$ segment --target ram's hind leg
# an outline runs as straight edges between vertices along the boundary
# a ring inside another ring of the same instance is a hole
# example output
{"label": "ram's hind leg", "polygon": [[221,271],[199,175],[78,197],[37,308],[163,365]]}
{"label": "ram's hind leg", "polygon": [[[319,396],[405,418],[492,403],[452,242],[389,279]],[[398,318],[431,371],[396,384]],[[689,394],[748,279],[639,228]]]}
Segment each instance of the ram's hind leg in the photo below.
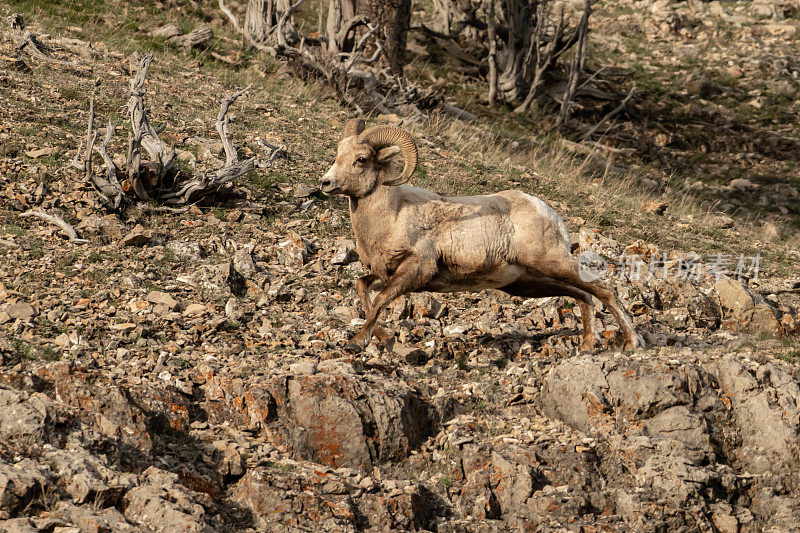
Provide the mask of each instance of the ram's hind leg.
{"label": "ram's hind leg", "polygon": [[[356,291],[365,313],[365,316],[368,315],[371,308],[372,303],[369,296],[370,288],[377,278],[374,274],[367,274],[356,281]],[[382,346],[387,346],[391,339],[392,335],[385,331],[380,325],[376,325],[373,331],[374,335]]]}
{"label": "ram's hind leg", "polygon": [[575,289],[577,292],[581,293],[581,297],[574,296],[578,301],[581,312],[581,318],[583,330],[583,336],[579,351],[591,351],[596,347],[597,336],[595,328],[596,316],[595,308],[588,293]]}
{"label": "ram's hind leg", "polygon": [[582,341],[580,345],[580,351],[592,351],[596,345],[597,337],[595,326],[596,315],[591,295],[582,290],[567,284],[554,281],[536,281],[531,283],[518,282],[503,288],[505,292],[517,296],[529,298],[537,298],[551,296],[567,296],[576,300],[581,310],[581,318],[583,333]]}
{"label": "ram's hind leg", "polygon": [[553,272],[548,275],[598,298],[612,314],[619,325],[623,340],[622,350],[633,350],[639,346],[639,341],[630,318],[620,304],[614,291],[599,280],[591,281],[585,281],[580,277],[576,263],[571,261],[569,266],[561,272]]}
{"label": "ram's hind leg", "polygon": [[583,282],[584,284],[581,288],[597,297],[610,311],[619,325],[623,338],[623,343],[622,350],[627,351],[636,349],[640,343],[630,318],[620,304],[615,292],[600,281],[593,281],[591,282]]}

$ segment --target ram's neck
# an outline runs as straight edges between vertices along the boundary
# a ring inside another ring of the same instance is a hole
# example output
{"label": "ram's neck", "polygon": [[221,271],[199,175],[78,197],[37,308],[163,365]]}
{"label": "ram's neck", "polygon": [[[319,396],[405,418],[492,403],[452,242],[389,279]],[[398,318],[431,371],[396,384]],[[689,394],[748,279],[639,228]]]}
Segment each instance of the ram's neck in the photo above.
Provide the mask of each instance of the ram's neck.
{"label": "ram's neck", "polygon": [[364,249],[373,249],[384,241],[392,227],[400,206],[401,200],[399,187],[385,186],[380,186],[366,198],[350,198],[350,209],[351,221],[358,246]]}
{"label": "ram's neck", "polygon": [[391,219],[395,217],[398,210],[400,199],[399,192],[399,187],[385,186],[380,185],[369,196],[362,198],[356,198],[350,197],[350,212],[354,225],[357,218],[360,219],[378,217],[378,220],[383,219]]}

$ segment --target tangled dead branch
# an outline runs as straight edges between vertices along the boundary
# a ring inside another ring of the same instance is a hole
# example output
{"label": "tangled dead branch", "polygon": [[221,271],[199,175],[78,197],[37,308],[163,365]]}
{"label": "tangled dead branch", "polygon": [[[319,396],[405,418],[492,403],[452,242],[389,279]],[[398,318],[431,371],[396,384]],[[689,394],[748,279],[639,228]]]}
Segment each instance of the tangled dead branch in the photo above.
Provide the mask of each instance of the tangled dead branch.
{"label": "tangled dead branch", "polygon": [[44,53],[40,48],[41,45],[33,34],[26,28],[24,20],[21,14],[16,13],[6,18],[11,28],[11,34],[14,44],[15,49],[23,53],[36,60],[56,65],[60,65],[75,68],[79,67],[78,63],[63,61],[52,57]]}
{"label": "tangled dead branch", "polygon": [[[176,158],[175,151],[159,138],[159,131],[151,125],[144,101],[144,83],[153,59],[149,54],[140,58],[137,70],[131,79],[128,104],[131,127],[127,147],[125,178],[121,183],[118,177],[119,170],[107,152],[114,132],[114,125],[109,121],[103,140],[99,146],[94,145],[98,133],[94,129],[94,92],[91,97],[84,166],[86,179],[93,185],[102,204],[112,211],[117,211],[128,202],[138,199],[155,201],[163,204],[178,205],[190,203],[211,195],[229,192],[235,179],[252,170],[255,165],[255,157],[241,162],[228,130],[230,121],[227,110],[249,87],[237,92],[222,100],[216,123],[216,128],[222,142],[226,156],[226,164],[217,171],[187,175],[175,165]],[[95,151],[100,155],[105,165],[104,175],[92,170],[91,155]],[[274,147],[269,163],[280,154],[280,148]],[[147,154],[144,162],[142,150]]]}
{"label": "tangled dead branch", "polygon": [[603,125],[618,115],[625,107],[634,95],[636,91],[636,85],[634,84],[627,95],[618,106],[608,113],[596,124],[585,133],[582,135],[581,140],[585,140],[590,139],[593,134]]}
{"label": "tangled dead branch", "polygon": [[198,197],[229,188],[234,179],[245,174],[254,168],[255,158],[250,159],[240,162],[228,130],[229,122],[228,109],[232,103],[251,87],[247,87],[230,96],[222,101],[216,124],[216,128],[223,144],[226,157],[226,164],[217,171],[196,176],[192,179],[185,181],[176,191],[163,194],[159,199],[168,204],[186,204]]}
{"label": "tangled dead branch", "polygon": [[[151,199],[146,189],[154,186],[165,177],[166,173],[170,171],[175,161],[175,152],[160,140],[156,131],[151,125],[146,113],[143,99],[144,95],[143,85],[152,61],[152,55],[148,54],[141,58],[136,74],[130,79],[130,96],[128,102],[128,110],[131,118],[132,136],[129,141],[127,165],[128,171],[128,181],[138,197],[145,200]],[[145,174],[141,170],[141,150],[143,146],[150,158],[151,164],[147,166]],[[142,182],[149,177],[148,184]]]}
{"label": "tangled dead branch", "polygon": [[[362,115],[371,113],[396,114],[407,118],[411,121],[418,120],[430,111],[438,111],[455,118],[467,121],[476,120],[476,116],[446,101],[443,95],[435,91],[414,85],[405,78],[376,67],[378,60],[385,53],[385,44],[378,37],[378,28],[362,15],[351,16],[346,19],[339,14],[339,26],[335,27],[329,14],[328,35],[315,39],[298,36],[288,23],[291,15],[305,0],[298,0],[272,16],[276,25],[258,33],[264,37],[260,39],[241,25],[235,15],[226,6],[223,0],[219,0],[220,9],[232,23],[254,47],[286,62],[297,77],[319,79],[334,89],[342,100]],[[279,3],[270,9],[281,9]],[[259,20],[270,20],[269,15]],[[375,50],[367,51],[371,45]]]}
{"label": "tangled dead branch", "polygon": [[[611,103],[618,108],[614,114],[625,108],[616,105],[625,97],[625,93],[603,90],[598,87],[609,82],[599,78],[609,70],[602,67],[589,74],[586,68],[590,17],[597,0],[582,0],[578,5],[550,0],[434,0],[434,29],[420,25],[418,34],[419,42],[438,54],[445,53],[462,65],[471,64],[467,57],[482,58],[472,75],[485,78],[488,83],[487,103],[491,106],[502,104],[513,106],[515,114],[523,114],[533,108],[554,116],[553,125],[558,128],[565,128],[571,116],[580,112],[591,120],[596,120],[595,111],[608,105],[596,105],[596,101]],[[604,117],[597,126],[609,123],[609,118]],[[587,106],[581,105],[588,100],[593,103]]]}

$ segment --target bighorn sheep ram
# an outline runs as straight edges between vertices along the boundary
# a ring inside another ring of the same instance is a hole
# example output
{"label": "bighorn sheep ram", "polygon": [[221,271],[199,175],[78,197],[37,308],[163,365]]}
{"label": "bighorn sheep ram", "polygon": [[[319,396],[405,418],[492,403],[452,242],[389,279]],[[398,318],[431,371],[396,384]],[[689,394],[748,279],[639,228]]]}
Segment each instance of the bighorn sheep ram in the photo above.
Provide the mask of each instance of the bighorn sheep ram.
{"label": "bighorn sheep ram", "polygon": [[[364,130],[364,122],[356,119],[348,122],[341,137],[335,162],[321,180],[322,192],[348,196],[358,255],[370,272],[357,281],[357,292],[366,314],[366,322],[351,341],[357,346],[365,347],[373,333],[384,343],[388,335],[376,324],[382,310],[395,299],[407,293],[422,291],[444,292],[498,289],[511,295],[525,297],[569,296],[577,300],[581,310],[583,334],[580,350],[592,350],[596,344],[595,315],[592,296],[597,297],[611,312],[620,326],[624,350],[634,349],[640,343],[629,318],[618,302],[614,292],[598,280],[586,281],[580,276],[578,263],[570,252],[570,237],[565,223],[551,207],[538,198],[513,190],[487,195],[456,197],[443,197],[431,191],[406,185],[418,163],[418,151],[410,134],[395,126],[377,126]],[[394,157],[402,154],[405,166],[399,177],[394,175]],[[378,279],[384,283],[374,300],[370,301],[370,288]]]}

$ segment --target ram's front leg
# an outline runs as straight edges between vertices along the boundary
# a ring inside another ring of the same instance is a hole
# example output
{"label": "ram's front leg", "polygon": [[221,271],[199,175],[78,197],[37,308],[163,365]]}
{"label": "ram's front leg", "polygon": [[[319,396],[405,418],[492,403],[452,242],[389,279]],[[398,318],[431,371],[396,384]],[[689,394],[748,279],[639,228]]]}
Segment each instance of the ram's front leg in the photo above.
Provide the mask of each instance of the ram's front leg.
{"label": "ram's front leg", "polygon": [[[374,282],[379,278],[373,274],[367,274],[356,281],[356,292],[366,315],[368,315],[372,305],[369,296],[370,288]],[[382,346],[386,347],[391,339],[391,334],[387,333],[380,325],[376,325],[373,332]]]}
{"label": "ram's front leg", "polygon": [[376,325],[379,316],[386,306],[400,296],[413,291],[425,285],[431,278],[435,270],[435,265],[431,268],[427,268],[416,255],[411,255],[403,261],[390,278],[385,287],[375,297],[366,313],[366,322],[352,340],[351,344],[364,348],[368,344]]}

